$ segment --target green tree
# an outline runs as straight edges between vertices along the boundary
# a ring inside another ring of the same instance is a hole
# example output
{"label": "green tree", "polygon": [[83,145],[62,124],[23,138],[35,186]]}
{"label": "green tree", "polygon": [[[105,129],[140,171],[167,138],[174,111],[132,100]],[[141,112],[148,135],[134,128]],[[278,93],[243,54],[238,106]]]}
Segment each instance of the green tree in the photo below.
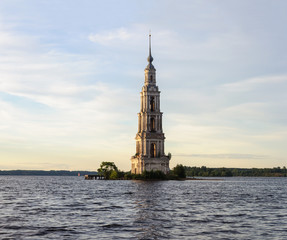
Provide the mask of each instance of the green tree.
{"label": "green tree", "polygon": [[186,178],[186,174],[184,166],[181,164],[177,164],[176,167],[173,168],[173,171],[174,175],[178,176],[180,178]]}
{"label": "green tree", "polygon": [[114,180],[118,179],[118,172],[115,170],[113,170],[110,175],[109,178],[109,179]]}
{"label": "green tree", "polygon": [[118,169],[114,163],[115,162],[102,162],[99,169],[98,168],[98,172],[100,175],[105,177],[105,179],[110,179],[111,173],[114,171],[118,172]]}
{"label": "green tree", "polygon": [[123,178],[126,180],[132,179],[132,175],[130,171],[125,173],[124,174]]}

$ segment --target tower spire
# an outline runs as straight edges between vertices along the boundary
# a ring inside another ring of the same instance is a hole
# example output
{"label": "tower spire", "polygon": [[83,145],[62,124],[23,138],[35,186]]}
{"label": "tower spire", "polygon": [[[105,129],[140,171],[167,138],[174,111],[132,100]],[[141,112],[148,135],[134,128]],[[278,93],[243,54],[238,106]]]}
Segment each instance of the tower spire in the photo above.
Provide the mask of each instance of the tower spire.
{"label": "tower spire", "polygon": [[153,56],[152,58],[151,51],[151,32],[149,32],[149,55],[147,61],[148,59],[149,64],[149,68],[153,67],[152,66]]}

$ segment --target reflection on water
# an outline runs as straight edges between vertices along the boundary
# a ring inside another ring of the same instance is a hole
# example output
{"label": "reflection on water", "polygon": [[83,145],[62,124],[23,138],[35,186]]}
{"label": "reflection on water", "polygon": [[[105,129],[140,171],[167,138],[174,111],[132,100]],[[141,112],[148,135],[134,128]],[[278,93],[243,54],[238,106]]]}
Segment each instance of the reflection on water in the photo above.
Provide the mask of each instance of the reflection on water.
{"label": "reflection on water", "polygon": [[168,205],[166,204],[166,200],[160,196],[163,182],[150,181],[146,182],[142,181],[137,183],[137,188],[135,193],[135,197],[136,218],[134,222],[134,225],[139,227],[139,234],[137,234],[137,239],[158,239],[169,238],[169,233],[166,229],[171,228],[171,216]]}
{"label": "reflection on water", "polygon": [[86,181],[79,177],[68,177],[0,176],[0,239],[159,239],[287,239],[287,178],[227,178],[220,181],[110,181]]}

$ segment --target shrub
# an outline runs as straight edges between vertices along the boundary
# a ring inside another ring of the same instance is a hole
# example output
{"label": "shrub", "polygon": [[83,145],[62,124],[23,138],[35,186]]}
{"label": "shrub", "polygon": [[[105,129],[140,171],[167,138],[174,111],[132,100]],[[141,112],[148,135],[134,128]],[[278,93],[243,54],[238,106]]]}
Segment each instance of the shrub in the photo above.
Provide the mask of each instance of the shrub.
{"label": "shrub", "polygon": [[186,178],[186,174],[184,166],[182,164],[178,164],[177,166],[173,168],[173,171],[174,175],[179,177],[180,178]]}

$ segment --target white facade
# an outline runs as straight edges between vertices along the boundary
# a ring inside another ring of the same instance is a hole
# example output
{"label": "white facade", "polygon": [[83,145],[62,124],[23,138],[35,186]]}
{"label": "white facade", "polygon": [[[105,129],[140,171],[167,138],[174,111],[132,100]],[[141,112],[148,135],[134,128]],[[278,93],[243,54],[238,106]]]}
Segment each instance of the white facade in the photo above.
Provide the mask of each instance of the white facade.
{"label": "white facade", "polygon": [[[156,83],[156,70],[152,64],[153,59],[151,55],[151,45],[149,45],[149,51],[148,64],[145,70],[145,80],[144,85],[140,94],[141,100],[140,111],[138,114],[138,131],[136,137],[136,153],[131,159],[131,172],[135,174],[141,174],[144,170],[149,171],[154,170],[159,170],[165,173],[169,172],[169,164],[170,158],[165,154],[164,149],[164,141],[165,137],[162,128],[162,112],[160,112],[160,92]],[[149,36],[149,41],[151,41],[151,36]]]}

